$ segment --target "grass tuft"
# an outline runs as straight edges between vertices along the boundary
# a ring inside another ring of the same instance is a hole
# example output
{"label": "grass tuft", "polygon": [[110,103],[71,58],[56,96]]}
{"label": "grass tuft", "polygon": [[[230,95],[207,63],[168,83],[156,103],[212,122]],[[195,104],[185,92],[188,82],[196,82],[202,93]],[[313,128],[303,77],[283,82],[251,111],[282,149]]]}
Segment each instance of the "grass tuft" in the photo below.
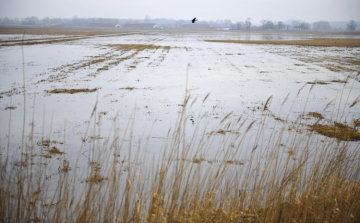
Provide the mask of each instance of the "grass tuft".
{"label": "grass tuft", "polygon": [[360,127],[360,119],[357,119],[353,121],[354,125],[354,128]]}
{"label": "grass tuft", "polygon": [[131,91],[137,88],[133,87],[128,87],[130,86],[123,88],[119,88],[123,90],[127,90]]}
{"label": "grass tuft", "polygon": [[99,183],[107,179],[97,174],[95,174],[89,177],[85,180],[86,182],[95,183]]}
{"label": "grass tuft", "polygon": [[13,110],[17,108],[18,107],[12,106],[8,106],[10,107],[6,107],[5,110]]}
{"label": "grass tuft", "polygon": [[47,151],[51,154],[64,154],[64,152],[61,152],[57,147],[53,147]]}
{"label": "grass tuft", "polygon": [[326,125],[318,124],[310,125],[310,130],[331,138],[336,138],[340,140],[347,141],[360,141],[360,134],[356,129],[351,127],[344,124],[335,122],[334,125]]}
{"label": "grass tuft", "polygon": [[329,83],[322,81],[315,81],[313,82],[307,82],[307,84],[311,84],[315,85],[316,84],[321,85],[325,85],[329,84]]}
{"label": "grass tuft", "polygon": [[317,112],[309,112],[308,115],[313,117],[316,118],[320,119],[324,119],[323,115]]}
{"label": "grass tuft", "polygon": [[84,93],[90,92],[88,93],[94,92],[98,90],[99,89],[96,88],[92,89],[57,89],[46,91],[47,93],[60,94],[68,94],[81,93],[86,92]]}
{"label": "grass tuft", "polygon": [[48,154],[42,154],[41,157],[46,158],[52,158],[52,156]]}

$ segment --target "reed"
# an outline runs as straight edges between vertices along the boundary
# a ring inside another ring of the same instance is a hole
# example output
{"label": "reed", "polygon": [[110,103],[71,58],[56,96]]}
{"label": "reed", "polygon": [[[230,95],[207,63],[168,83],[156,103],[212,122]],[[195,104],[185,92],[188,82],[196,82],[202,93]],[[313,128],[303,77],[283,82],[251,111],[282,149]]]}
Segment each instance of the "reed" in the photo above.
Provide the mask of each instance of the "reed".
{"label": "reed", "polygon": [[[84,173],[77,171],[78,160],[70,161],[66,158],[67,154],[54,147],[48,149],[52,143],[51,139],[41,140],[35,147],[33,131],[26,138],[23,153],[16,156],[2,156],[1,163],[0,222],[358,222],[360,218],[360,164],[359,144],[353,144],[347,139],[328,138],[322,142],[317,134],[301,134],[297,131],[289,134],[287,121],[278,122],[281,126],[280,131],[274,130],[265,143],[264,132],[269,128],[274,128],[267,122],[272,96],[267,100],[262,110],[263,118],[259,121],[251,121],[240,118],[236,120],[231,119],[231,113],[225,116],[214,130],[207,126],[208,116],[199,112],[199,120],[192,135],[188,136],[185,130],[189,115],[187,111],[194,103],[187,94],[184,100],[181,112],[172,130],[169,131],[161,153],[149,158],[146,154],[151,137],[141,137],[137,150],[132,151],[132,139],[135,111],[131,117],[123,136],[116,130],[119,124],[115,118],[113,122],[113,135],[107,138],[107,144],[94,144],[90,153],[89,164]],[[97,117],[97,102],[89,119],[89,126],[94,123],[93,134],[97,135],[95,123],[102,119]],[[44,165],[55,158],[59,159],[58,173],[49,176],[51,165]],[[36,156],[36,146],[47,148],[47,155]],[[252,128],[257,128],[255,140],[250,143],[249,134]],[[211,159],[205,158],[212,146],[218,148]],[[232,129],[220,127],[231,124]],[[207,95],[201,103],[206,103]]]}

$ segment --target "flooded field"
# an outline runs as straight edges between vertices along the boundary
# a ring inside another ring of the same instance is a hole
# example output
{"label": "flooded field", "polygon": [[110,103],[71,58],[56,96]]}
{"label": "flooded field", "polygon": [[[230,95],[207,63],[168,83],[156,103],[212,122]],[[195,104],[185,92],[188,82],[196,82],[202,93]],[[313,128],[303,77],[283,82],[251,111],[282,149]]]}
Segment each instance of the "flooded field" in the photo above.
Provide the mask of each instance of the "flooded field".
{"label": "flooded field", "polygon": [[[357,73],[360,69],[360,49],[344,47],[324,47],[244,44],[209,42],[203,40],[244,38],[244,34],[220,32],[186,33],[156,32],[143,34],[95,36],[91,37],[45,36],[28,37],[24,35],[1,36],[0,62],[1,66],[1,141],[4,148],[8,140],[14,146],[21,141],[24,110],[26,123],[25,131],[29,131],[33,122],[35,141],[48,139],[60,142],[67,140],[63,145],[65,150],[73,151],[79,149],[83,139],[104,141],[112,130],[111,126],[115,117],[119,119],[121,124],[120,132],[124,130],[132,114],[135,114],[134,137],[142,135],[144,130],[154,128],[151,137],[161,145],[162,138],[174,124],[182,108],[185,92],[190,95],[191,100],[198,99],[188,111],[188,122],[187,131],[191,132],[201,115],[200,110],[209,117],[207,125],[222,129],[226,126],[217,126],[223,117],[232,112],[229,118],[234,119],[241,117],[249,122],[261,119],[263,106],[267,99],[272,96],[271,105],[269,109],[274,123],[285,120],[290,124],[309,112],[320,112],[326,120],[335,120],[349,123],[359,118],[359,107],[355,106],[348,110],[345,117],[333,117],[334,114],[344,115],[342,109],[349,106],[359,95],[360,85]],[[100,129],[96,136],[85,132],[90,122],[89,118],[96,103],[96,129],[92,124],[90,132]],[[11,108],[11,137],[6,136],[8,131],[10,106]],[[24,108],[23,74],[25,79],[26,107]],[[297,39],[305,39],[309,36],[294,36],[286,38]],[[7,42],[9,38],[18,40],[14,46]],[[250,35],[252,39],[260,39],[259,34]],[[305,123],[311,121],[312,117],[303,117]],[[206,103],[201,103],[204,97],[210,93]],[[288,95],[288,103],[281,104]],[[21,46],[23,37],[25,46]],[[292,111],[288,115],[290,106]]]}
{"label": "flooded field", "polygon": [[[61,178],[61,169],[79,174],[77,183],[104,180],[113,161],[124,164],[123,173],[132,168],[144,171],[152,165],[160,166],[164,151],[170,147],[176,147],[178,155],[171,156],[177,161],[184,159],[179,153],[187,151],[186,162],[195,165],[206,162],[206,168],[223,163],[234,166],[223,175],[231,174],[238,165],[265,174],[265,163],[254,166],[250,164],[271,155],[270,145],[278,145],[281,154],[279,162],[289,163],[288,157],[293,155],[295,164],[305,153],[298,148],[308,148],[309,141],[323,149],[330,145],[346,145],[350,152],[359,150],[360,88],[360,47],[312,46],[243,43],[242,40],[284,40],[299,41],[313,38],[340,39],[359,39],[360,36],[340,34],[262,33],[215,31],[181,31],[126,32],[94,35],[71,34],[71,35],[0,34],[0,142],[2,163],[8,157],[21,166],[25,156],[39,165],[49,166],[45,176],[50,191],[55,191],[57,179]],[[101,179],[87,178],[85,174],[89,166],[96,174]],[[306,165],[313,165],[318,157],[307,159]],[[32,149],[31,154],[24,151],[25,146]],[[205,174],[206,170],[200,170],[200,175]],[[336,132],[346,133],[343,137]]]}

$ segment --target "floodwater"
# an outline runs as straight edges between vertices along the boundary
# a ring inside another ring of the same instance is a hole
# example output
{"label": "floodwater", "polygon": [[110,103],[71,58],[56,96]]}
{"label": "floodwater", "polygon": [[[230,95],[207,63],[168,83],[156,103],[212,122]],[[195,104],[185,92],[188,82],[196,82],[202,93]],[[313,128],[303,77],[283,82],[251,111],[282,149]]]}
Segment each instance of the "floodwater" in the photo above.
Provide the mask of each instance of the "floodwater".
{"label": "floodwater", "polygon": [[[118,36],[104,36],[46,44],[4,46],[0,47],[0,145],[3,158],[8,148],[11,154],[19,154],[24,140],[26,144],[34,144],[38,154],[43,154],[42,141],[48,139],[55,146],[65,153],[66,159],[80,159],[79,165],[89,159],[92,147],[110,151],[110,145],[116,134],[124,136],[124,148],[131,146],[134,150],[139,147],[140,140],[149,139],[147,153],[150,157],[158,154],[170,136],[167,132],[174,129],[183,108],[185,95],[190,96],[186,112],[186,133],[190,141],[193,131],[199,126],[207,127],[204,134],[225,130],[225,134],[238,134],[238,127],[232,124],[240,118],[245,121],[244,127],[255,121],[253,128],[249,132],[244,147],[251,151],[261,122],[264,118],[264,106],[269,97],[273,96],[266,110],[268,129],[263,138],[264,143],[272,132],[286,125],[290,133],[292,124],[301,122],[300,136],[309,134],[307,124],[314,124],[318,119],[307,116],[308,112],[320,112],[325,118],[323,122],[339,121],[346,124],[360,118],[360,103],[349,108],[360,94],[360,82],[356,72],[360,70],[360,49],[340,47],[311,47],[268,45],[217,43],[203,41],[214,39],[238,39],[253,40],[282,39],[286,40],[311,38],[313,36],[241,34],[217,31],[200,33],[184,33],[158,32]],[[84,92],[69,94],[49,92],[56,89],[96,89],[94,92]],[[1,35],[0,40],[22,40],[22,35]],[[25,36],[24,41],[28,39],[46,39],[50,36]],[[214,145],[205,156],[210,157],[218,151]],[[218,133],[211,136],[221,138],[223,134]],[[230,113],[226,121],[221,123],[222,119]],[[204,104],[204,98],[210,93]],[[318,136],[325,141],[326,137]],[[347,80],[346,84],[339,82]],[[349,144],[356,145],[356,141]]]}

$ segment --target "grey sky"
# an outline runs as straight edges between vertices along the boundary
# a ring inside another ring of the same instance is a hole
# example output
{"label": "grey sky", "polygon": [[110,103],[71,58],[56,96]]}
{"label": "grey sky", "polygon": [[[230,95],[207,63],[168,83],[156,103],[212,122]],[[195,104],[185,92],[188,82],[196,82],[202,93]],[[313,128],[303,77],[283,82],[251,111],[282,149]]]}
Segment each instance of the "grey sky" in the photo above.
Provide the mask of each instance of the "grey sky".
{"label": "grey sky", "polygon": [[247,18],[250,17],[254,23],[259,23],[262,19],[277,21],[285,21],[289,19],[300,19],[308,22],[312,22],[321,20],[336,21],[344,21],[353,20],[360,21],[360,0],[0,0],[0,17],[16,17],[20,18],[34,16],[39,18],[50,17],[72,18],[73,16],[84,17],[121,18],[143,19],[147,15],[153,18],[190,19],[196,16],[200,20],[231,19],[232,22],[243,21]]}

